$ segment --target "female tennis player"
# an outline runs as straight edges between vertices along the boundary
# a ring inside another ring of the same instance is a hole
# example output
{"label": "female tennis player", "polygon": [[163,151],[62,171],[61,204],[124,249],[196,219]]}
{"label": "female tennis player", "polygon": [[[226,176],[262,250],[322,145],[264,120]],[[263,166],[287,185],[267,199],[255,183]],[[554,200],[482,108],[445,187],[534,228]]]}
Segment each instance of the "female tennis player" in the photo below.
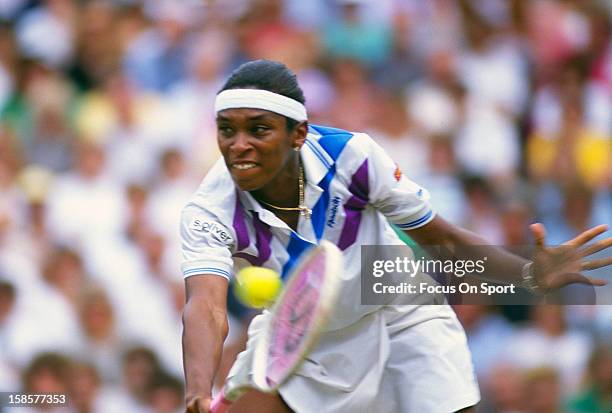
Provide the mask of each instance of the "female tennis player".
{"label": "female tennis player", "polygon": [[[274,396],[251,390],[234,405],[230,412],[268,413],[293,412],[305,413],[388,412],[421,413],[472,412],[480,397],[464,332],[449,305],[368,306],[360,304],[360,245],[402,245],[389,223],[396,224],[422,245],[485,245],[483,238],[453,226],[433,212],[428,202],[428,192],[405,177],[386,153],[368,135],[308,124],[305,100],[295,76],[283,64],[261,60],[244,64],[233,73],[217,96],[215,105],[218,143],[223,156],[210,171],[182,213],[183,267],[187,291],[183,343],[187,413],[210,412],[211,390],[227,332],[226,299],[229,280],[236,271],[247,265],[265,266],[286,275],[304,251],[323,240],[329,240],[343,251],[344,267],[340,297],[326,329],[305,361]],[[551,266],[553,251],[544,247],[544,227],[538,224],[531,226],[540,253],[530,262],[501,250],[488,260],[513,270],[513,277],[503,281],[520,283],[527,289],[545,291],[576,282],[594,285],[606,284],[582,275],[579,271],[610,264],[610,260],[583,262],[584,256],[612,245],[612,239],[600,241],[580,253]],[[253,345],[266,315],[259,315],[250,323],[247,349],[239,355],[230,376],[250,362]],[[580,235],[570,242],[578,248],[607,229],[602,225]]]}

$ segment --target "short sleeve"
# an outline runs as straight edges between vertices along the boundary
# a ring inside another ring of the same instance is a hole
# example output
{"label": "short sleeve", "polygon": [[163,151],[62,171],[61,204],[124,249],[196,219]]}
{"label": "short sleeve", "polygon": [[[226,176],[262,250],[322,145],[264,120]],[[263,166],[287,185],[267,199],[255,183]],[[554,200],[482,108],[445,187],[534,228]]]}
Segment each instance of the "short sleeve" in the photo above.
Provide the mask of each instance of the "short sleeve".
{"label": "short sleeve", "polygon": [[369,179],[370,187],[369,202],[386,216],[389,221],[406,230],[418,228],[425,225],[433,219],[435,215],[429,202],[429,191],[407,178],[397,165],[383,149],[367,135],[360,134],[358,139],[361,147],[365,149],[368,162]]}
{"label": "short sleeve", "polygon": [[195,275],[208,274],[217,275],[229,279],[233,271],[232,248],[234,242],[233,233],[213,215],[203,209],[193,205],[189,205],[183,211],[181,217],[182,263],[181,267],[184,278]]}

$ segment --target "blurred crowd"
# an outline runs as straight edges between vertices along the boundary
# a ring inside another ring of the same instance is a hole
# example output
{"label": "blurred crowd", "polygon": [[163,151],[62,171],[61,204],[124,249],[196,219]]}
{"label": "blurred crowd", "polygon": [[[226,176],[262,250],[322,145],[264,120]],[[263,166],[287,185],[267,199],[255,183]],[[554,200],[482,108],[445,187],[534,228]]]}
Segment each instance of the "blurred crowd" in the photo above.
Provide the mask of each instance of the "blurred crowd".
{"label": "blurred crowd", "polygon": [[[231,70],[247,60],[263,58],[283,61],[295,72],[305,93],[311,122],[368,133],[389,152],[406,175],[430,190],[435,209],[449,221],[479,233],[494,245],[530,245],[528,223],[538,220],[547,226],[547,243],[560,244],[591,225],[612,222],[612,6],[608,0],[1,0],[0,5],[0,391],[57,392],[70,394],[71,407],[53,410],[79,413],[136,412],[178,413],[182,409],[181,314],[184,296],[178,228],[180,211],[218,155],[213,109],[214,97]],[[609,413],[612,408],[612,306],[524,307],[456,306],[467,333],[483,395],[480,413]],[[223,372],[244,342],[244,328],[252,314],[231,300],[231,326]]]}

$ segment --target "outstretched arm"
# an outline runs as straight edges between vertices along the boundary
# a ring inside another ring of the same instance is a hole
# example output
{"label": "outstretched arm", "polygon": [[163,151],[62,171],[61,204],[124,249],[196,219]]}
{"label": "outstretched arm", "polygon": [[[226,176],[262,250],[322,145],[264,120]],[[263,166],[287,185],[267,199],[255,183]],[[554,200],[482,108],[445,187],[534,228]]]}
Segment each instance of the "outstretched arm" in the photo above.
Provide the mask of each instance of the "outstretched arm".
{"label": "outstretched arm", "polygon": [[187,300],[183,316],[183,361],[186,384],[186,397],[187,413],[208,413],[211,399],[212,384],[219,365],[224,341],[228,331],[226,302],[227,298],[228,280],[216,275],[197,275],[186,278],[186,292]]}
{"label": "outstretched arm", "polygon": [[[521,281],[525,284],[524,275],[532,276],[534,283],[530,289],[543,293],[574,283],[581,283],[596,286],[606,285],[607,281],[584,276],[581,271],[595,269],[612,264],[612,257],[595,260],[587,261],[587,257],[599,251],[604,250],[612,246],[612,238],[608,238],[586,246],[587,243],[607,230],[607,225],[600,225],[582,233],[575,238],[558,247],[545,247],[545,227],[541,224],[532,224],[530,228],[535,239],[535,253],[531,262],[500,248],[487,248],[488,258],[487,264],[495,273],[501,275],[495,280],[507,283]],[[419,228],[407,231],[408,235],[423,246],[439,246],[452,251],[452,246],[486,246],[488,242],[474,233],[452,225],[440,217],[436,217],[429,223]]]}

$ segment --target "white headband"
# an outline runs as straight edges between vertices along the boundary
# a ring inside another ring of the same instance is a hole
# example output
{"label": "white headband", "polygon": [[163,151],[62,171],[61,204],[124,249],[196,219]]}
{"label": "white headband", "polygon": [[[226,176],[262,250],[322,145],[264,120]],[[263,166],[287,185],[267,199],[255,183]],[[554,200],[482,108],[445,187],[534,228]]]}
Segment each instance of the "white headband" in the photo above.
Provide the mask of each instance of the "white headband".
{"label": "white headband", "polygon": [[240,108],[250,108],[267,110],[279,114],[286,116],[299,122],[308,120],[305,106],[299,102],[290,98],[270,91],[258,89],[229,89],[223,91],[217,95],[215,102],[215,112],[217,113],[225,109]]}

